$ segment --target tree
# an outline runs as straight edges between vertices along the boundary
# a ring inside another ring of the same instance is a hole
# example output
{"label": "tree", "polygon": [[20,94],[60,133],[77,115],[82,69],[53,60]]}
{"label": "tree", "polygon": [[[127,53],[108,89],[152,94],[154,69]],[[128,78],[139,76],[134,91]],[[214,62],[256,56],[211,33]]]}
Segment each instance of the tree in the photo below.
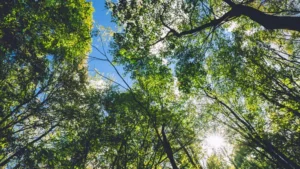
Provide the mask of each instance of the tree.
{"label": "tree", "polygon": [[[193,107],[186,107],[187,101],[184,97],[176,99],[176,95],[174,95],[174,90],[173,83],[169,83],[172,78],[169,70],[162,67],[155,67],[158,65],[154,63],[147,65],[152,67],[153,72],[147,74],[146,77],[139,77],[128,93],[117,94],[108,100],[106,109],[109,116],[116,117],[116,123],[120,134],[122,138],[118,145],[113,152],[118,153],[112,153],[114,158],[109,166],[113,168],[127,167],[132,168],[147,168],[160,167],[166,165],[177,169],[181,166],[198,168],[202,167],[197,162],[197,156],[192,154],[190,149],[199,148],[195,143],[197,139],[194,134],[196,128],[191,120],[195,115]],[[165,76],[161,76],[163,71]],[[156,88],[159,84],[160,88]],[[187,117],[182,119],[180,117]]]}
{"label": "tree", "polygon": [[111,123],[110,117],[106,116],[104,110],[104,99],[111,94],[114,90],[111,85],[96,77],[90,77],[89,80],[90,84],[86,85],[85,89],[81,94],[77,96],[77,99],[69,100],[64,102],[72,113],[73,117],[60,122],[60,123],[51,134],[40,143],[34,146],[28,148],[22,158],[17,161],[15,168],[87,168],[91,166],[95,166],[100,163],[101,159],[98,157],[105,152],[106,148],[115,143],[113,140],[118,139],[113,130],[115,123]]}
{"label": "tree", "polygon": [[113,54],[117,63],[125,65],[128,71],[132,72],[133,77],[145,76],[153,70],[148,63],[168,64],[173,69],[178,80],[180,89],[194,97],[204,93],[205,97],[212,100],[212,106],[226,117],[225,125],[243,136],[242,143],[248,146],[270,162],[277,168],[299,168],[300,163],[295,154],[299,153],[299,114],[300,110],[299,99],[299,41],[299,29],[295,23],[300,18],[293,15],[300,13],[297,1],[239,1],[221,0],[219,1],[178,1],[174,2],[164,1],[121,1],[117,3],[107,2],[107,6],[111,10],[115,22],[124,27],[124,32],[114,34]]}
{"label": "tree", "polygon": [[9,1],[5,2],[0,5],[1,12],[0,17],[0,76],[1,80],[0,85],[0,148],[0,166],[5,165],[14,160],[21,160],[26,154],[26,153],[45,140],[44,138],[65,120],[73,119],[72,108],[62,103],[70,102],[78,96],[83,88],[87,76],[85,64],[87,56],[86,55],[90,48],[91,38],[90,33],[91,29],[92,9],[91,4],[83,0],[69,1],[25,1]]}
{"label": "tree", "polygon": [[[124,28],[121,33],[114,33],[114,40],[111,44],[114,60],[110,61],[105,51],[95,48],[102,56],[93,58],[108,62],[112,66],[123,81],[125,86],[99,73],[103,79],[88,77],[85,64],[91,41],[91,4],[83,0],[61,1],[20,1],[4,2],[0,7],[3,12],[0,16],[0,79],[0,165],[12,168],[199,168],[299,168],[300,138],[299,48],[299,17],[295,16],[299,13],[298,1],[213,0],[185,1],[134,1],[107,2],[107,7],[112,10],[113,20]],[[203,145],[207,132],[221,130],[226,137],[226,147],[216,148],[211,155]],[[115,63],[124,65],[127,72],[131,74],[133,86],[129,86],[115,66]]]}
{"label": "tree", "polygon": [[[104,163],[96,167],[125,168],[154,168],[168,167],[179,168],[185,167],[202,168],[198,160],[199,154],[194,152],[198,152],[200,148],[195,133],[199,127],[193,120],[198,117],[194,106],[189,106],[191,101],[184,95],[179,96],[176,81],[172,76],[171,70],[165,66],[160,64],[159,60],[156,62],[149,62],[147,66],[151,67],[151,71],[147,72],[140,71],[135,74],[136,79],[131,87],[124,80],[112,62],[108,58],[105,51],[100,50],[97,46],[95,49],[105,58],[97,57],[98,60],[110,62],[126,85],[124,86],[117,82],[116,84],[126,90],[125,92],[117,92],[107,98],[105,105],[108,119],[115,126],[113,130],[119,135],[117,142],[110,146],[102,157]],[[114,82],[114,81],[106,77],[105,78]]]}

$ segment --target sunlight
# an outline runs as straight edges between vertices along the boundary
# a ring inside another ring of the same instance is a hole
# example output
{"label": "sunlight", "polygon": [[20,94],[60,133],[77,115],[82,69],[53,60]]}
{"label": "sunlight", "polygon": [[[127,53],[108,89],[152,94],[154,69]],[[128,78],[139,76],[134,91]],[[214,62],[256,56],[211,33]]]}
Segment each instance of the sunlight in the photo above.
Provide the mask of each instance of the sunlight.
{"label": "sunlight", "polygon": [[228,141],[225,133],[219,130],[217,131],[208,131],[208,132],[204,139],[202,143],[202,147],[203,149],[204,155],[201,160],[204,165],[208,164],[207,163],[207,160],[214,155],[220,159],[227,164],[231,164],[231,162],[229,158],[232,154],[233,152],[233,147]]}
{"label": "sunlight", "polygon": [[210,134],[205,137],[207,138],[205,138],[202,146],[208,156],[212,155],[214,153],[220,154],[224,150],[229,148],[228,145],[225,140],[223,136],[219,134],[213,133],[215,134]]}
{"label": "sunlight", "polygon": [[207,145],[211,147],[212,148],[217,149],[221,148],[225,146],[225,142],[223,137],[219,135],[211,135],[206,138]]}

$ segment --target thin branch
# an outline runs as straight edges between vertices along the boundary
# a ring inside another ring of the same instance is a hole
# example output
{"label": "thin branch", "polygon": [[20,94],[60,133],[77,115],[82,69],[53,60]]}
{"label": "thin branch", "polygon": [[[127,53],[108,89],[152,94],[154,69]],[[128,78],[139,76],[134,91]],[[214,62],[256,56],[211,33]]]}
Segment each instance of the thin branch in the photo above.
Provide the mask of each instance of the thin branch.
{"label": "thin branch", "polygon": [[32,145],[43,138],[45,136],[49,133],[56,127],[60,124],[58,123],[54,125],[47,131],[34,140],[29,143],[23,147],[19,149],[14,153],[4,160],[0,162],[0,166],[4,166],[5,165],[13,158],[23,151],[25,151],[26,148]]}
{"label": "thin branch", "polygon": [[130,90],[119,83],[103,75],[96,69],[94,69],[97,74],[102,77],[118,85],[126,90]]}
{"label": "thin branch", "polygon": [[109,61],[106,59],[104,59],[93,56],[90,56],[88,57],[96,60],[105,61]]}

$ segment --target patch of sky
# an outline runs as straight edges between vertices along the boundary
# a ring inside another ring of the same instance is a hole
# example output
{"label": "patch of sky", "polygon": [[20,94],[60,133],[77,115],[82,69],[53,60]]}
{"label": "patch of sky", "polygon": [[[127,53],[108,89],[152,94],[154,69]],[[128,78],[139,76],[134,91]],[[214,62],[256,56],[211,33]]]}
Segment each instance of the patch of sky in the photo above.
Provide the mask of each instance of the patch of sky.
{"label": "patch of sky", "polygon": [[[91,53],[89,55],[88,65],[89,75],[94,76],[99,72],[104,76],[109,78],[113,77],[115,78],[111,79],[125,86],[127,85],[123,81],[119,76],[111,64],[107,61],[105,61],[106,57],[102,55],[105,54],[111,62],[113,60],[113,56],[108,52],[111,50],[110,45],[112,38],[113,32],[119,32],[122,30],[115,23],[111,22],[112,20],[110,12],[105,6],[105,0],[91,0],[94,10],[93,18],[94,20],[94,27],[93,29],[98,31],[98,36],[93,36],[92,46],[93,45]],[[123,75],[125,81],[130,85],[132,84],[132,80],[130,78],[130,74],[126,74],[122,66],[116,65],[117,70]],[[99,57],[101,59],[95,59]],[[101,33],[101,38],[99,37]]]}

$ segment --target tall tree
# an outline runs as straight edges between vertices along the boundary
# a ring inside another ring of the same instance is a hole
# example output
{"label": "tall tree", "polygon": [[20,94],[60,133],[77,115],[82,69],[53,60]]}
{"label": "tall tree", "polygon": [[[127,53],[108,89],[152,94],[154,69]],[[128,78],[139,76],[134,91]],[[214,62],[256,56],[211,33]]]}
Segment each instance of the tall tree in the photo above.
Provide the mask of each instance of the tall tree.
{"label": "tall tree", "polygon": [[20,160],[26,154],[27,150],[42,142],[44,137],[55,130],[63,120],[72,119],[72,108],[62,103],[73,100],[79,95],[87,76],[85,62],[90,48],[91,38],[90,33],[92,26],[92,8],[91,4],[83,0],[65,1],[30,1],[19,0],[15,1],[4,1],[0,6],[0,45],[0,126],[0,167],[14,160]]}
{"label": "tall tree", "polygon": [[[151,71],[138,70],[134,74],[135,79],[132,87],[125,82],[126,86],[116,83],[127,91],[126,92],[116,93],[107,99],[105,105],[108,118],[112,119],[115,126],[115,131],[120,134],[120,138],[116,147],[110,147],[103,157],[107,163],[106,166],[113,168],[152,168],[169,167],[178,168],[185,167],[202,168],[198,160],[199,154],[195,153],[201,148],[197,142],[198,139],[195,134],[199,126],[193,120],[198,117],[195,111],[195,106],[189,106],[191,101],[184,94],[179,95],[176,81],[172,75],[171,69],[161,63],[159,59],[154,62],[149,58],[147,65]],[[96,48],[106,59],[100,59],[108,61],[114,68],[116,68],[103,51]]]}
{"label": "tall tree", "polygon": [[95,167],[101,162],[103,153],[116,142],[118,134],[116,134],[114,128],[115,123],[112,122],[113,117],[108,117],[104,111],[104,99],[114,91],[109,84],[98,78],[89,78],[90,83],[86,86],[84,91],[81,91],[81,94],[76,96],[76,99],[66,100],[64,103],[72,114],[72,118],[68,118],[67,120],[61,121],[54,131],[45,138],[37,145],[28,147],[23,155],[20,159],[14,161],[11,166],[15,168],[87,168],[92,166]]}
{"label": "tall tree", "polygon": [[[153,62],[170,65],[178,79],[180,90],[198,97],[200,92],[217,104],[212,104],[219,112],[222,108],[223,115],[227,120],[233,122],[234,126],[226,125],[244,137],[243,143],[249,146],[254,151],[258,150],[262,156],[276,167],[281,168],[299,168],[300,163],[295,154],[299,153],[299,114],[300,110],[299,99],[299,39],[299,16],[299,1],[242,1],[219,0],[215,1],[123,1],[116,3],[108,1],[107,6],[111,9],[114,21],[124,27],[124,32],[114,34],[114,40],[112,44],[115,61],[126,66],[127,70],[133,72],[133,77],[138,76],[139,72],[149,72],[153,71],[149,64]],[[282,145],[288,146],[283,149]]]}

